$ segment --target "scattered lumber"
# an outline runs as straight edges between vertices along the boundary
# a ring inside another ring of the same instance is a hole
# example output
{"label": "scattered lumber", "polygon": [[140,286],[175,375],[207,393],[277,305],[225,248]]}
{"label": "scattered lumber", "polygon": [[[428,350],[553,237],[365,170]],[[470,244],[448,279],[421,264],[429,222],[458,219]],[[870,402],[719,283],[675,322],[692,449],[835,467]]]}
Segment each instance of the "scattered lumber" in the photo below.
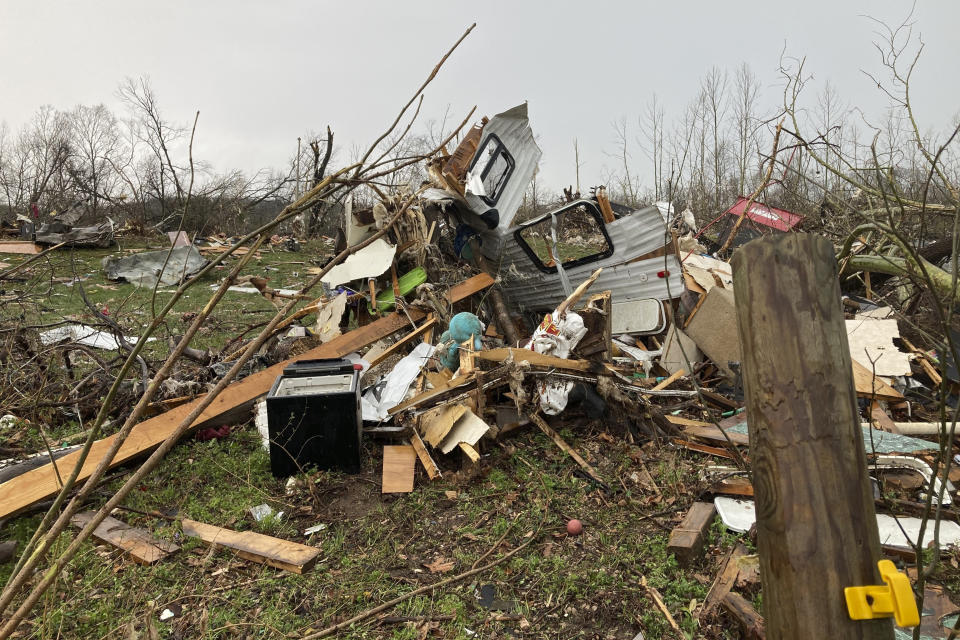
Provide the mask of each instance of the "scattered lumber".
{"label": "scattered lumber", "polygon": [[[158,539],[149,532],[143,529],[132,527],[115,518],[108,516],[93,530],[93,536],[99,540],[124,551],[134,560],[140,564],[148,565],[163,559],[181,549],[177,544]],[[69,520],[75,527],[82,528],[90,522],[95,514],[89,511],[78,513]]]}
{"label": "scattered lumber", "polygon": [[681,524],[672,530],[668,541],[667,550],[675,555],[680,565],[686,567],[690,565],[701,553],[707,534],[716,514],[716,509],[713,503],[694,502]]}
{"label": "scattered lumber", "polygon": [[316,548],[250,531],[240,532],[183,518],[181,524],[184,535],[198,538],[208,545],[214,544],[234,550],[241,557],[247,560],[300,574],[307,572],[315,563],[320,550]]}
{"label": "scattered lumber", "polygon": [[[191,426],[191,430],[222,424],[247,413],[255,400],[268,392],[273,383],[287,365],[295,360],[340,357],[364,347],[409,325],[410,320],[419,321],[427,317],[427,312],[410,306],[405,313],[393,313],[290,359],[253,374],[227,387],[207,408]],[[55,470],[50,463],[0,484],[0,519],[8,517],[56,494],[60,487]],[[112,462],[111,468],[127,462],[150,451],[164,441],[190,412],[201,397],[196,400],[179,406],[163,414],[143,421],[135,426]],[[451,288],[446,297],[451,302],[462,300],[492,285],[494,281],[488,274],[479,274]],[[112,442],[112,436],[95,442],[77,478],[78,485],[89,477]],[[70,469],[79,457],[79,453],[71,453],[57,461],[60,468]]]}
{"label": "scattered lumber", "polygon": [[652,390],[655,391],[666,389],[668,387],[674,382],[680,378],[686,375],[686,371],[684,369],[680,369],[653,387]]}

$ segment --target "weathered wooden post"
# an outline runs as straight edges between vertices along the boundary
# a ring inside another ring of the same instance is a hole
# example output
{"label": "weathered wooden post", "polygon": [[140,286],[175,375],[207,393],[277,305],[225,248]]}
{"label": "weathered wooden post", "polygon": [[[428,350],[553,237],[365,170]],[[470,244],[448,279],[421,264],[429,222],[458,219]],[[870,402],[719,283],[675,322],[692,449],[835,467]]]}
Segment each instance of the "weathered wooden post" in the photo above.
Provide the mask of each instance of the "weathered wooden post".
{"label": "weathered wooden post", "polygon": [[882,584],[877,568],[880,548],[874,508],[861,433],[833,248],[826,239],[804,234],[787,234],[774,238],[756,240],[741,248],[732,259],[742,368],[746,398],[763,593],[763,611],[770,640],[844,639],[893,640],[893,627],[890,619],[852,621],[844,600],[844,587]]}

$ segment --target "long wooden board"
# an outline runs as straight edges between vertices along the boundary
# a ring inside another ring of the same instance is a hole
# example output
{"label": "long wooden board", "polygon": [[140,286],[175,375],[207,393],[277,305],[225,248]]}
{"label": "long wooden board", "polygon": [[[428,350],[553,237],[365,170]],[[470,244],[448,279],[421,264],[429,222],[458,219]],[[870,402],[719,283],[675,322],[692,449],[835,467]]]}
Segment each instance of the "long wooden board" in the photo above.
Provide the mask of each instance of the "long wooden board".
{"label": "long wooden board", "polygon": [[[191,425],[191,430],[224,423],[249,409],[257,398],[266,394],[285,366],[296,360],[341,357],[409,326],[410,319],[418,321],[426,317],[427,313],[411,306],[405,314],[393,313],[356,330],[340,336],[295,358],[281,362],[231,385],[224,389]],[[23,474],[0,485],[0,519],[13,515],[38,502],[54,496],[59,490],[58,477],[52,465],[48,464]],[[153,449],[163,442],[191,412],[204,396],[157,416],[143,421],[135,426],[113,460],[111,467],[122,464]],[[480,274],[452,287],[447,294],[448,301],[457,302],[492,285],[494,281],[488,274]],[[94,442],[78,477],[78,483],[88,479],[112,443],[112,436]],[[79,453],[71,453],[56,461],[60,470],[71,470],[79,458]]]}
{"label": "long wooden board", "polygon": [[19,254],[24,254],[33,255],[41,253],[44,250],[38,245],[33,242],[27,241],[0,241],[0,253]]}
{"label": "long wooden board", "polygon": [[[132,559],[141,564],[152,564],[179,550],[179,546],[173,543],[155,538],[151,533],[145,530],[133,527],[115,518],[108,516],[99,524],[93,532],[93,536],[99,540],[112,545],[126,552]],[[83,528],[93,517],[95,512],[81,512],[71,517],[71,524]]]}
{"label": "long wooden board", "polygon": [[608,374],[609,372],[601,364],[585,360],[566,359],[540,353],[527,349],[506,347],[474,352],[474,357],[481,360],[497,362],[502,362],[509,359],[512,354],[514,362],[528,361],[531,366],[543,367]]}
{"label": "long wooden board", "polygon": [[235,550],[239,556],[245,559],[300,574],[309,570],[315,563],[321,549],[249,531],[240,532],[186,519],[181,522],[184,535],[200,538],[206,544],[214,544]]}

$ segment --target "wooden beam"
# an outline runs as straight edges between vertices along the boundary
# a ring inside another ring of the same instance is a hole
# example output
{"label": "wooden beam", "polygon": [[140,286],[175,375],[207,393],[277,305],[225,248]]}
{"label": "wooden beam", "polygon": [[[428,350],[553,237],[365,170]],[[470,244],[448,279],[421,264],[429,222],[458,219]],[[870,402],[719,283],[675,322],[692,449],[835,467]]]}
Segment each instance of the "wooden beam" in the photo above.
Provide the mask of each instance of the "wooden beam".
{"label": "wooden beam", "polygon": [[15,254],[21,254],[32,255],[39,254],[43,251],[42,247],[31,241],[0,241],[0,253]]}
{"label": "wooden beam", "polygon": [[716,514],[714,503],[694,502],[681,524],[671,531],[666,551],[673,553],[681,566],[687,567],[699,556],[703,548],[707,534]]}
{"label": "wooden beam", "polygon": [[247,560],[300,574],[307,572],[315,563],[321,549],[249,531],[240,532],[183,518],[181,524],[184,535],[198,538],[208,545],[216,544],[236,551],[239,556]]}
{"label": "wooden beam", "polygon": [[[137,563],[146,565],[154,563],[179,550],[179,546],[173,543],[155,538],[150,532],[130,526],[119,520],[108,516],[93,530],[93,536],[100,540],[124,551]],[[83,528],[94,516],[94,512],[81,512],[73,516],[70,521],[76,527]]]}
{"label": "wooden beam", "polygon": [[[296,360],[341,357],[359,349],[408,326],[411,318],[415,322],[424,319],[428,313],[411,306],[405,313],[393,313],[358,329],[342,335],[316,348],[251,375],[223,390],[191,425],[191,430],[222,424],[246,414],[255,400],[266,394],[285,366]],[[0,484],[0,519],[8,517],[36,503],[51,497],[59,491],[57,475],[51,464],[47,464]],[[189,414],[204,396],[200,396],[197,400],[184,404],[158,416],[143,421],[135,426],[111,463],[111,468],[125,463],[148,452],[163,442]],[[479,274],[451,288],[446,297],[451,302],[462,300],[492,285],[494,281],[488,274]],[[114,435],[95,442],[77,478],[78,484],[90,476],[111,444]],[[60,469],[71,469],[80,456],[77,452],[62,457],[57,462]]]}
{"label": "wooden beam", "polygon": [[893,640],[893,627],[888,620],[851,620],[842,594],[845,586],[882,584],[875,561],[880,557],[880,543],[858,412],[850,357],[833,246],[827,239],[807,234],[784,234],[754,241],[738,249],[732,259],[735,300],[750,439],[764,608],[769,635],[778,640],[806,640],[810,638],[842,638],[852,640]]}
{"label": "wooden beam", "polygon": [[426,473],[431,480],[442,477],[441,471],[427,451],[422,439],[416,429],[413,429],[410,440],[411,444],[415,450],[420,461],[423,466]]}
{"label": "wooden beam", "polygon": [[532,366],[547,368],[553,368],[571,371],[582,372],[601,373],[609,375],[609,371],[599,363],[583,360],[567,359],[539,353],[530,349],[506,347],[478,351],[473,354],[476,359],[493,362],[504,362],[512,357],[515,362],[527,362]]}
{"label": "wooden beam", "polygon": [[394,354],[405,345],[409,343],[417,337],[423,335],[429,330],[433,328],[436,323],[436,319],[432,313],[426,321],[417,328],[401,338],[370,361],[370,367],[375,366]]}
{"label": "wooden beam", "polygon": [[652,390],[655,391],[664,389],[670,386],[674,382],[678,379],[686,375],[686,371],[684,369],[680,369],[653,387]]}

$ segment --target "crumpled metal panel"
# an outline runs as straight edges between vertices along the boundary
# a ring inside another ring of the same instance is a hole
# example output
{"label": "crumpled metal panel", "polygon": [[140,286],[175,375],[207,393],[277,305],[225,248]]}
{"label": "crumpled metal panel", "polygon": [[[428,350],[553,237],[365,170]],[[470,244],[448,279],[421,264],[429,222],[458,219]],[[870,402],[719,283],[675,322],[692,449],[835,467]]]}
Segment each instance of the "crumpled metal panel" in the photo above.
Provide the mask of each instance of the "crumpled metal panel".
{"label": "crumpled metal panel", "polygon": [[[483,136],[477,150],[482,150],[490,135],[496,135],[516,162],[514,168],[495,206],[499,214],[499,221],[496,231],[503,232],[509,228],[518,209],[522,202],[523,195],[535,171],[542,153],[535,141],[528,119],[527,104],[523,103],[493,117],[483,129]],[[470,210],[479,215],[492,208],[479,197],[468,192],[465,197]]]}
{"label": "crumpled metal panel", "polygon": [[109,280],[124,280],[140,287],[154,287],[158,282],[162,287],[177,284],[190,277],[202,269],[207,263],[193,244],[172,249],[137,253],[120,258],[108,257],[104,259],[103,265],[106,276]]}
{"label": "crumpled metal panel", "polygon": [[[661,213],[656,206],[649,206],[605,225],[614,250],[613,256],[564,270],[574,286],[587,279],[598,267],[604,269],[591,289],[595,291],[611,290],[613,301],[620,302],[649,298],[664,300],[679,296],[684,288],[681,265],[674,254],[631,262],[664,246],[667,236]],[[566,297],[559,275],[555,273],[544,273],[531,260],[516,240],[513,227],[509,232],[486,238],[482,250],[494,264],[499,264],[504,292],[513,304],[524,310],[552,309]],[[665,270],[670,272],[668,278],[660,278],[657,274]]]}
{"label": "crumpled metal panel", "polygon": [[114,223],[108,218],[101,223],[87,227],[72,227],[59,221],[52,223],[41,224],[34,235],[37,243],[54,245],[64,243],[68,246],[107,248],[114,244]]}

